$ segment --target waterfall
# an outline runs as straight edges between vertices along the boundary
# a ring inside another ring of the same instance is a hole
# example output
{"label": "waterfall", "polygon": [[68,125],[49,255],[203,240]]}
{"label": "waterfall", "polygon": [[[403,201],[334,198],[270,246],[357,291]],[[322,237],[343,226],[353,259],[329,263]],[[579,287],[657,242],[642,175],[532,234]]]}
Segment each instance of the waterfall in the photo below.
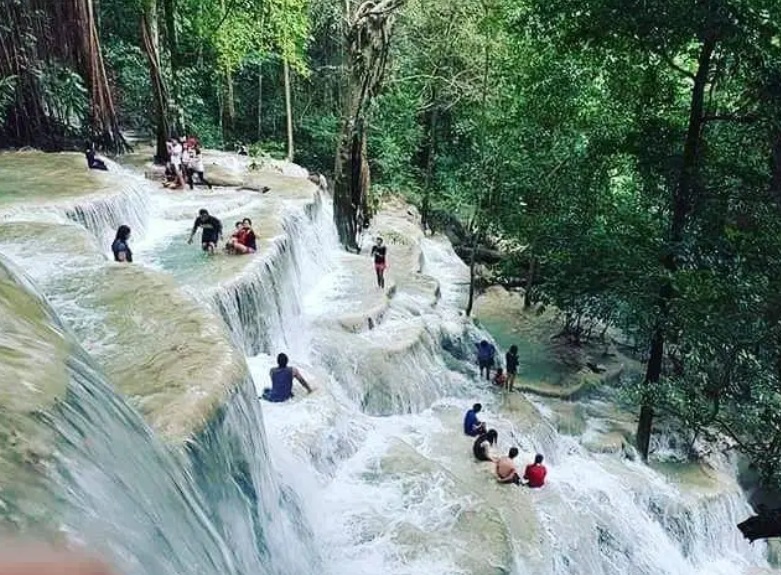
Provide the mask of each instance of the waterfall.
{"label": "waterfall", "polygon": [[[256,173],[252,185],[272,182],[270,194],[230,190],[166,193],[128,173],[125,182],[99,194],[45,203],[14,203],[0,208],[0,251],[16,265],[0,264],[0,376],[21,384],[2,393],[12,410],[0,425],[0,433],[28,438],[11,442],[0,463],[0,515],[12,529],[80,542],[108,556],[124,574],[259,574],[356,573],[658,575],[744,574],[766,566],[764,544],[747,545],[733,525],[751,512],[728,460],[714,460],[702,477],[675,476],[624,458],[622,452],[595,453],[584,439],[558,432],[548,408],[520,394],[504,397],[476,378],[474,343],[489,336],[463,315],[469,271],[444,239],[424,237],[407,208],[391,207],[366,235],[383,234],[389,245],[389,293],[376,288],[368,255],[347,254],[338,247],[327,189],[316,189],[298,169],[288,175]],[[490,467],[472,461],[470,440],[460,432],[463,411],[477,401],[483,402],[485,419],[499,431],[501,450],[517,445],[524,460],[545,453],[550,483],[539,492],[495,484]],[[228,225],[249,214],[262,237],[258,255],[246,258],[208,257],[184,243],[196,211],[205,205]],[[298,388],[294,400],[280,405],[256,400],[279,351],[285,351],[317,390],[309,397]],[[121,222],[133,227],[136,262],[131,270],[106,261],[106,241]],[[190,411],[175,435],[159,424],[170,405]],[[23,248],[30,225],[45,230],[46,253],[30,253]],[[161,387],[129,386],[123,379],[135,370],[163,378]],[[238,174],[245,168],[232,156],[214,156]],[[197,342],[188,346],[173,335],[180,333]],[[214,366],[185,354],[203,354]],[[244,352],[236,363],[232,349]]]}

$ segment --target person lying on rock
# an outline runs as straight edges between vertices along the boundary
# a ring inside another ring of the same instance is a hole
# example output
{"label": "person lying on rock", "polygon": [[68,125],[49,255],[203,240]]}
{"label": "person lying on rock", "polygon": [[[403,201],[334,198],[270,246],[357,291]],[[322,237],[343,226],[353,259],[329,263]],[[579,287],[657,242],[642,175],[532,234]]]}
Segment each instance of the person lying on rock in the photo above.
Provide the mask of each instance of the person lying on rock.
{"label": "person lying on rock", "polygon": [[496,457],[493,451],[493,447],[496,445],[498,438],[498,434],[495,429],[491,429],[476,438],[473,444],[473,454],[478,461],[496,461]]}
{"label": "person lying on rock", "polygon": [[270,370],[270,377],[273,387],[264,389],[261,398],[271,402],[283,402],[288,400],[294,396],[292,392],[293,379],[298,380],[301,385],[306,389],[308,393],[312,393],[313,389],[307,382],[297,369],[288,365],[289,358],[284,352],[277,355],[277,367]]}
{"label": "person lying on rock", "polygon": [[516,447],[511,447],[507,456],[501,457],[496,461],[495,473],[496,472],[497,481],[504,484],[513,483],[517,485],[521,485],[521,479],[518,473],[513,460],[516,458],[519,452]]}
{"label": "person lying on rock", "polygon": [[464,433],[469,436],[476,437],[486,432],[485,424],[477,419],[477,414],[482,410],[482,406],[479,402],[473,405],[472,409],[467,411],[464,418]]}
{"label": "person lying on rock", "polygon": [[202,250],[213,255],[222,235],[222,225],[219,219],[210,215],[207,209],[201,209],[198,216],[195,220],[188,240],[188,244],[192,243],[193,238],[199,227],[202,228],[202,235],[201,240]]}

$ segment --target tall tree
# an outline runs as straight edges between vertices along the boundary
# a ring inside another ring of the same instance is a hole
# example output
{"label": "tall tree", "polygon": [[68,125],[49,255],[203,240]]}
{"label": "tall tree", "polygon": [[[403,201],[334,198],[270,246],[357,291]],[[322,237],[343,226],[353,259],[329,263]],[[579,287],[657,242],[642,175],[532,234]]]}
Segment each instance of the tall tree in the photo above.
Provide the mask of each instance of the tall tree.
{"label": "tall tree", "polygon": [[[14,98],[4,118],[1,134],[7,142],[17,145],[30,145],[50,149],[70,147],[84,137],[95,140],[102,149],[118,152],[127,147],[120,131],[104,64],[92,0],[65,0],[61,2],[47,2],[40,0],[1,0],[0,5],[6,21],[0,27],[0,74],[5,79],[10,78],[14,88]],[[72,80],[74,73],[87,92],[87,113],[85,118],[56,117],[54,111],[63,107],[57,105],[63,83]]]}
{"label": "tall tree", "polygon": [[393,21],[396,11],[404,5],[405,0],[369,0],[359,4],[351,11],[345,40],[347,57],[347,85],[345,89],[344,108],[341,133],[336,158],[334,173],[334,216],[341,243],[347,249],[358,250],[357,233],[371,218],[368,200],[370,174],[367,153],[368,109],[372,99],[376,96],[381,88],[388,58]]}

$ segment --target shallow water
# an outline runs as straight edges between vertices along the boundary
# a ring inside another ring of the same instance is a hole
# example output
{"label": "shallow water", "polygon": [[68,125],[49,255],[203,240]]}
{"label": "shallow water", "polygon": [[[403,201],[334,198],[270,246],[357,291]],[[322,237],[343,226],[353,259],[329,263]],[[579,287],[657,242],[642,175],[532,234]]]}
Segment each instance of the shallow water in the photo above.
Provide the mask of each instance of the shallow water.
{"label": "shallow water", "polygon": [[[389,242],[389,294],[377,289],[366,249],[361,256],[346,255],[337,245],[329,203],[307,180],[255,174],[254,179],[274,184],[269,194],[224,189],[171,193],[127,175],[119,187],[131,188],[112,204],[84,202],[81,220],[67,216],[73,205],[13,205],[0,225],[0,251],[29,274],[92,357],[85,359],[107,374],[79,387],[94,396],[71,395],[70,406],[99,411],[110,401],[116,419],[99,433],[92,427],[76,426],[107,445],[117,436],[116,449],[89,450],[60,463],[69,480],[41,488],[59,499],[58,485],[70,485],[64,506],[69,537],[97,546],[130,573],[536,574],[735,574],[766,565],[763,544],[747,545],[733,525],[750,513],[728,461],[716,461],[710,474],[664,473],[627,460],[618,453],[592,453],[578,435],[558,432],[554,412],[519,395],[503,398],[477,380],[472,358],[475,341],[485,336],[462,315],[468,272],[449,246],[439,238],[423,238],[404,208],[378,216],[372,233],[381,233]],[[495,484],[489,466],[472,461],[470,440],[460,433],[462,413],[476,400],[485,404],[484,418],[499,431],[501,450],[517,444],[524,463],[538,451],[547,455],[550,484],[538,492]],[[234,220],[249,214],[262,238],[260,254],[248,258],[210,257],[185,241],[198,208],[206,207],[230,228]],[[257,403],[253,398],[266,384],[277,352],[285,350],[317,390],[310,397],[299,387],[293,400],[285,404]],[[136,270],[129,272],[107,260],[110,229],[131,219]],[[31,253],[25,246],[25,229],[40,229],[52,248]],[[130,448],[159,462],[149,469],[135,457],[119,465],[117,458]],[[104,377],[119,393],[100,391]],[[135,484],[129,499],[118,496],[128,484]],[[178,521],[198,525],[176,533]],[[51,352],[32,349],[43,361]]]}

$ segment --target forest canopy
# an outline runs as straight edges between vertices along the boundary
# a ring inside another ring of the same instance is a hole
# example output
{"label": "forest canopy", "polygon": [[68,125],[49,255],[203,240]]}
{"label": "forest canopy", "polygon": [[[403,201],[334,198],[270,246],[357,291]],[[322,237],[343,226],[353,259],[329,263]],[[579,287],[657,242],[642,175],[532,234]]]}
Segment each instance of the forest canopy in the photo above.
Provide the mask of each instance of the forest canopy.
{"label": "forest canopy", "polygon": [[35,146],[50,150],[75,148],[92,139],[105,151],[122,152],[124,129],[156,136],[160,161],[170,135],[195,135],[205,146],[232,149],[247,143],[254,153],[288,158],[334,178],[337,220],[342,241],[349,249],[383,193],[399,194],[416,204],[429,228],[449,231],[471,265],[488,260],[498,278],[524,286],[528,305],[554,305],[563,312],[573,342],[613,327],[647,364],[646,374],[629,389],[640,410],[637,443],[642,456],[648,456],[654,416],[663,412],[694,436],[726,436],[759,467],[765,482],[781,482],[781,4],[776,0],[493,0],[455,2],[442,0],[61,0],[0,0],[4,21],[0,23],[0,142],[6,147]]}

